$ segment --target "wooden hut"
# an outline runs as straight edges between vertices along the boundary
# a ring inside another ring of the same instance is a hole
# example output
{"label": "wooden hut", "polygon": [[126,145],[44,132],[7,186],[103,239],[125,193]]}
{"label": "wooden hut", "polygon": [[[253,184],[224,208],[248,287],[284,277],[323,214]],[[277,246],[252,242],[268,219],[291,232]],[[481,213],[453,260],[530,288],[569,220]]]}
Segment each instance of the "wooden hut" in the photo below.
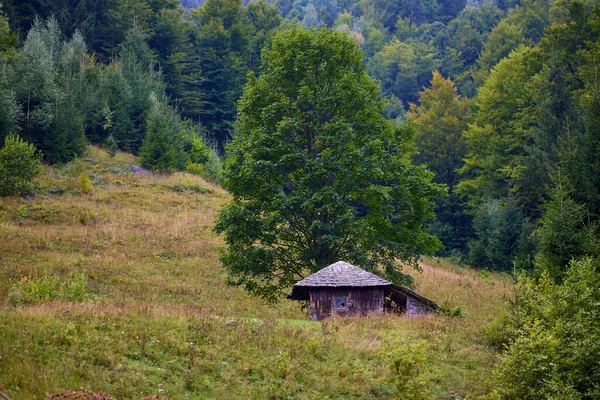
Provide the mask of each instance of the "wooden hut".
{"label": "wooden hut", "polygon": [[438,306],[433,302],[419,295],[408,288],[399,286],[349,263],[339,261],[319,271],[296,283],[288,298],[294,300],[309,300],[310,310],[310,320],[320,320],[332,316],[345,316],[360,315],[365,316],[387,312],[401,312],[413,315],[437,312]]}

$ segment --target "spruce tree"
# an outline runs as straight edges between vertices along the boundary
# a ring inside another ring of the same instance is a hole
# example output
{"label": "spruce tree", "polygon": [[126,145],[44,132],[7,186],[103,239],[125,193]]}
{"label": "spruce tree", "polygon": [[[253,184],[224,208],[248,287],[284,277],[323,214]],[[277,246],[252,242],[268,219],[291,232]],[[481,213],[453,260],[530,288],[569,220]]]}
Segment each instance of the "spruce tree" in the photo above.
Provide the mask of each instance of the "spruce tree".
{"label": "spruce tree", "polygon": [[143,143],[140,149],[140,157],[141,165],[145,168],[160,172],[168,173],[184,169],[187,161],[187,155],[184,148],[186,140],[186,131],[178,116],[165,101],[160,99],[153,93],[150,96],[151,109],[149,111],[146,122],[147,130]]}

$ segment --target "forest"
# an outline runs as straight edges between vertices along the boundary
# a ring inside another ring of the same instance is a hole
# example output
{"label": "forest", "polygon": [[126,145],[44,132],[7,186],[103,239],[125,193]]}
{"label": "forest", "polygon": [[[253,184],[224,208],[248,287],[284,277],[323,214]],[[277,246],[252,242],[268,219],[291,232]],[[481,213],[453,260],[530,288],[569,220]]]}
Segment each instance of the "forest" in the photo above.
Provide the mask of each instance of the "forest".
{"label": "forest", "polygon": [[[442,257],[454,263],[507,275],[516,283],[516,295],[509,308],[485,333],[486,343],[502,355],[491,396],[499,398],[598,398],[600,391],[599,322],[600,184],[600,4],[593,0],[278,0],[274,1],[210,0],[3,0],[0,11],[0,181],[0,195],[29,195],[41,165],[62,166],[82,158],[89,145],[138,156],[143,169],[166,174],[184,171],[223,186],[235,199],[217,217],[215,231],[224,235],[228,247],[221,259],[232,283],[272,302],[296,279],[294,264],[314,271],[343,256],[403,284],[413,285],[413,278],[395,269],[396,259],[414,267],[421,256]],[[305,75],[281,76],[279,70],[305,56],[310,69],[326,56],[348,64],[355,85],[343,86],[347,75],[324,74],[321,82],[342,82],[332,90],[336,107],[323,108],[323,114],[343,114],[343,124],[314,124],[318,157],[300,160],[287,154],[283,123],[295,119],[290,101],[313,119],[312,109],[290,92],[303,94]],[[280,232],[283,219],[299,232],[319,232],[319,240],[303,242]],[[336,174],[345,178],[344,197],[320,190]],[[283,172],[294,178],[256,184],[258,176]],[[343,148],[347,158],[341,160],[327,151]],[[282,186],[283,198],[273,191],[273,182]],[[264,113],[270,107],[282,120]],[[313,188],[319,195],[303,201]],[[320,177],[320,188],[314,189],[314,176]],[[266,216],[258,227],[256,215]],[[257,250],[255,242],[267,243]]]}

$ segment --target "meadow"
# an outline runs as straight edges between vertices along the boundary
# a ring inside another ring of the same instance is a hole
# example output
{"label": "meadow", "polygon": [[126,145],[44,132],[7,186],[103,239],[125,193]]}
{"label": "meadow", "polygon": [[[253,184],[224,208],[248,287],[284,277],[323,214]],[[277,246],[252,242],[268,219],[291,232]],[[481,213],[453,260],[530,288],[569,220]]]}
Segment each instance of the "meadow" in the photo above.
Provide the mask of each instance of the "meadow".
{"label": "meadow", "polygon": [[101,148],[89,147],[84,157],[61,167],[45,167],[35,195],[0,199],[0,387],[12,399],[38,399],[82,387],[117,398],[134,399],[156,395],[171,399],[240,398],[300,399],[399,398],[394,361],[422,352],[421,374],[426,398],[455,399],[484,397],[491,389],[490,375],[497,355],[484,345],[484,330],[506,307],[514,286],[508,277],[456,265],[437,258],[422,261],[422,273],[413,270],[417,291],[460,316],[438,315],[414,318],[390,315],[370,318],[331,319],[322,323],[310,321],[298,303],[283,299],[272,305],[245,293],[242,289],[229,286],[217,257],[224,241],[211,230],[216,213],[230,198],[223,189],[196,176],[180,173],[161,177],[140,169],[136,157],[119,152],[113,159]]}

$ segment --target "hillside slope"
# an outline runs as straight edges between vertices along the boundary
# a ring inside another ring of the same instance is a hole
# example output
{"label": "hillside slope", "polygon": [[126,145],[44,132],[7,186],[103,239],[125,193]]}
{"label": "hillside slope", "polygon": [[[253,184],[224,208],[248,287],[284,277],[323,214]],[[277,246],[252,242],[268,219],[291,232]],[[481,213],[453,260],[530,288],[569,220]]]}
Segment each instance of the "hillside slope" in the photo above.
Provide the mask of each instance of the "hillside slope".
{"label": "hillside slope", "polygon": [[[393,398],[397,393],[392,381],[391,364],[403,349],[419,343],[425,348],[428,398],[459,398],[482,395],[488,391],[487,380],[495,356],[480,343],[481,330],[503,309],[512,285],[497,275],[480,273],[432,259],[422,265],[423,274],[415,273],[418,291],[439,303],[460,307],[465,318],[436,317],[412,318],[393,316],[364,319],[340,319],[319,323],[309,321],[297,303],[285,300],[273,305],[247,295],[241,289],[229,287],[217,259],[222,240],[211,231],[218,208],[228,200],[228,195],[220,188],[191,175],[154,176],[136,167],[136,158],[120,153],[112,160],[103,150],[91,147],[86,157],[61,168],[44,170],[37,196],[29,198],[4,198],[0,200],[0,386],[14,399],[42,399],[48,394],[84,387],[120,398],[160,395],[173,399],[204,398]],[[90,192],[79,182],[81,174],[87,174],[93,184]]]}

